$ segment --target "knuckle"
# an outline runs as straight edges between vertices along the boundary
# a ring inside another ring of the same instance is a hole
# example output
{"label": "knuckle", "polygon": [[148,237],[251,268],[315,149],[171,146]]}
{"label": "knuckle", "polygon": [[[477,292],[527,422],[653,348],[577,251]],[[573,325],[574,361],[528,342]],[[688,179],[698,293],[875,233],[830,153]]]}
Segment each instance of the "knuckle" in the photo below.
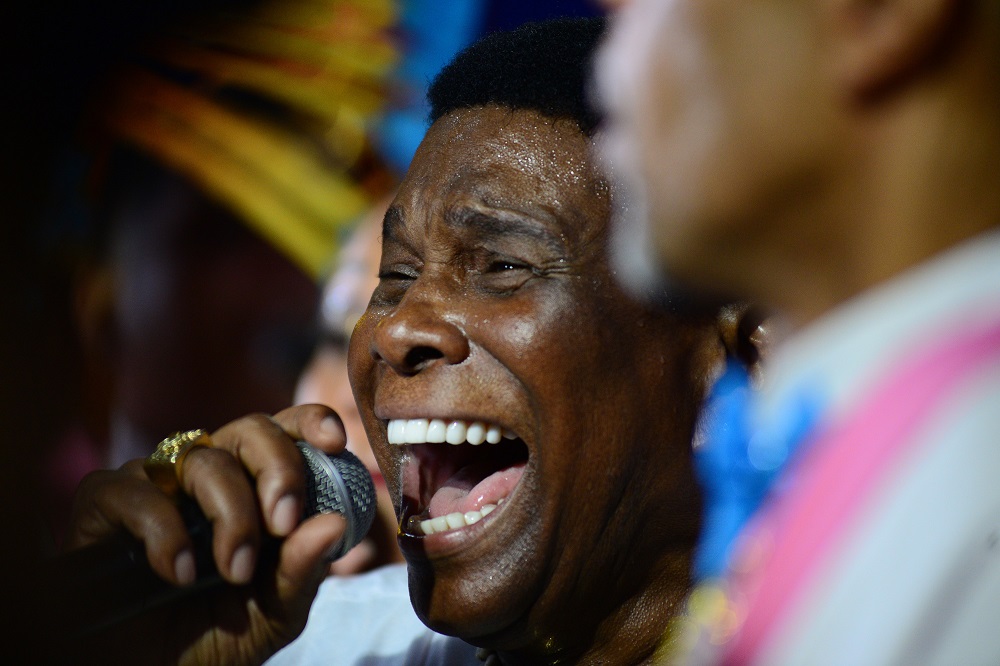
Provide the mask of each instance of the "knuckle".
{"label": "knuckle", "polygon": [[119,515],[128,515],[134,512],[145,510],[147,503],[134,501],[136,497],[141,497],[145,491],[159,492],[151,483],[143,479],[125,475],[114,471],[99,471],[87,476],[81,484],[78,496],[85,499],[102,514],[113,518]]}
{"label": "knuckle", "polygon": [[179,532],[181,522],[170,513],[165,511],[146,511],[138,517],[137,525],[145,541],[154,543],[177,542],[184,540],[184,535]]}
{"label": "knuckle", "polygon": [[100,493],[102,488],[116,480],[119,476],[117,472],[110,470],[96,470],[85,475],[78,484],[76,493],[78,497],[91,496]]}
{"label": "knuckle", "polygon": [[273,415],[265,413],[255,413],[247,417],[256,429],[267,432],[274,432],[276,431],[283,432],[281,425],[276,421]]}
{"label": "knuckle", "polygon": [[187,477],[200,476],[231,464],[236,461],[228,451],[222,449],[205,447],[196,447],[190,451],[183,461],[183,475]]}

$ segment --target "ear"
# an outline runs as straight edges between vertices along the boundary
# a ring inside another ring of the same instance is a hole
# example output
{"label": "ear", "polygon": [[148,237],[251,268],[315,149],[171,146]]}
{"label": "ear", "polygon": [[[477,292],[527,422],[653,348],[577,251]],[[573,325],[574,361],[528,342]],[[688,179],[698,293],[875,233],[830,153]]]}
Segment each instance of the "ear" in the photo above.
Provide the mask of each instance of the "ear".
{"label": "ear", "polygon": [[721,309],[718,316],[718,327],[721,341],[728,357],[735,359],[744,364],[751,375],[755,378],[759,375],[762,363],[768,353],[771,341],[770,328],[766,314],[758,308],[746,303],[740,303],[727,306]]}
{"label": "ear", "polygon": [[936,52],[956,25],[960,0],[826,0],[832,33],[831,42],[834,74],[853,97],[869,97],[877,95],[910,76]]}

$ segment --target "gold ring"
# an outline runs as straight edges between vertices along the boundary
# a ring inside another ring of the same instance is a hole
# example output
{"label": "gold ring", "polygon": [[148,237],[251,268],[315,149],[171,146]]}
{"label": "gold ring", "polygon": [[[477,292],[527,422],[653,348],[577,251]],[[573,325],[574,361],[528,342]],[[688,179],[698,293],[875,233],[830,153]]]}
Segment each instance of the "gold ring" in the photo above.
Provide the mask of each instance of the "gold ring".
{"label": "gold ring", "polygon": [[182,484],[182,467],[184,459],[193,448],[200,446],[212,446],[211,438],[205,430],[197,429],[184,432],[178,432],[171,435],[160,442],[153,454],[146,459],[143,466],[148,477],[168,495],[175,496]]}

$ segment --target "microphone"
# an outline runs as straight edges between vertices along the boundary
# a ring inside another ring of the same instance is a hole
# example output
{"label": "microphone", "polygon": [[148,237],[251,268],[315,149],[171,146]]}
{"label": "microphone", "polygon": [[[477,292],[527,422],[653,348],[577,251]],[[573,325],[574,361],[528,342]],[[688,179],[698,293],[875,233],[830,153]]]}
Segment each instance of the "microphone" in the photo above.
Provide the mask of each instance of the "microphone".
{"label": "microphone", "polygon": [[329,557],[329,562],[338,559],[361,541],[369,531],[375,518],[377,498],[372,477],[364,465],[352,452],[345,450],[335,455],[328,455],[300,440],[297,445],[306,467],[306,504],[303,513],[304,519],[316,514],[336,512],[345,518],[346,528],[339,547]]}
{"label": "microphone", "polygon": [[[52,564],[50,599],[46,612],[57,616],[55,625],[68,631],[64,636],[84,639],[165,604],[229,585],[218,572],[213,559],[211,525],[192,498],[183,495],[178,503],[193,542],[197,579],[191,586],[177,587],[159,578],[150,567],[141,542],[130,535],[117,535],[99,543],[59,556]],[[329,562],[339,558],[363,539],[373,523],[376,511],[376,497],[373,480],[361,461],[349,451],[328,455],[303,442],[297,442],[306,473],[306,502],[303,519],[321,513],[340,512],[347,524],[342,541],[329,557]],[[281,540],[265,536],[260,550],[258,566],[275,563]]]}

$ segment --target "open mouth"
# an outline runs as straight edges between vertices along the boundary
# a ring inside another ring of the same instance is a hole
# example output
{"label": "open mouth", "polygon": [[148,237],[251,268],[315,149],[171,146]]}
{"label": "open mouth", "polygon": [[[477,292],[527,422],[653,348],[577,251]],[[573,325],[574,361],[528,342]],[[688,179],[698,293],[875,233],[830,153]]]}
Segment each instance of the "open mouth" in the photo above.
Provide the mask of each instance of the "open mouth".
{"label": "open mouth", "polygon": [[404,531],[411,536],[425,536],[458,530],[476,524],[491,513],[511,495],[523,475],[529,457],[527,445],[517,435],[496,425],[478,421],[431,419],[396,419],[388,422],[388,440],[390,444],[407,448],[410,459],[404,466],[402,483],[405,502],[401,524]]}

